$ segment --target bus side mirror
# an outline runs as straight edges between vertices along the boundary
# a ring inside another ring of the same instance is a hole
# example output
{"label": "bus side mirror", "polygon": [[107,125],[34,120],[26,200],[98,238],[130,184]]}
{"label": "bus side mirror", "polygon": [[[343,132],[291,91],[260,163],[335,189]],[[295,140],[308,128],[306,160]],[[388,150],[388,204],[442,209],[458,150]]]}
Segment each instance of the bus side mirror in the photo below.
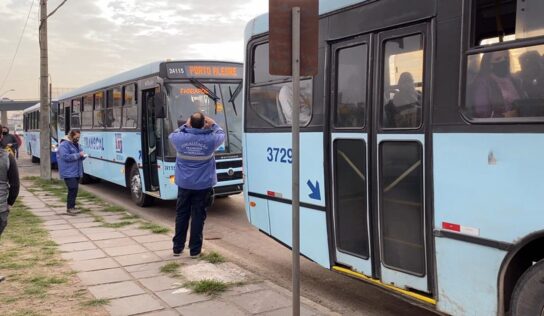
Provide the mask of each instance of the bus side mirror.
{"label": "bus side mirror", "polygon": [[163,119],[166,118],[166,113],[165,109],[166,101],[166,95],[163,93],[159,93],[154,95],[154,104],[155,118],[159,119]]}

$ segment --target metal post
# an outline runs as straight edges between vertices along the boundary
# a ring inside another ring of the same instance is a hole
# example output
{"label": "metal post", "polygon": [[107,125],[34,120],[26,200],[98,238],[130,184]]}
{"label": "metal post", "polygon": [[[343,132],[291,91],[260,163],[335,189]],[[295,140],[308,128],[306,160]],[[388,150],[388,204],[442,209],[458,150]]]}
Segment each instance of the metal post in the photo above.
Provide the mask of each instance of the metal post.
{"label": "metal post", "polygon": [[42,179],[47,180],[51,180],[51,156],[50,158],[51,148],[50,121],[50,107],[48,93],[48,54],[47,31],[47,0],[40,0],[40,27],[39,31],[40,45],[40,122],[40,174]]}
{"label": "metal post", "polygon": [[300,211],[299,207],[300,199],[299,195],[300,191],[300,175],[299,171],[300,165],[300,137],[299,133],[300,125],[300,35],[300,7],[294,7],[292,10],[292,81],[293,85],[292,128],[292,149],[293,153],[292,166],[292,266],[293,264],[292,273],[293,316],[300,316],[300,225]]}

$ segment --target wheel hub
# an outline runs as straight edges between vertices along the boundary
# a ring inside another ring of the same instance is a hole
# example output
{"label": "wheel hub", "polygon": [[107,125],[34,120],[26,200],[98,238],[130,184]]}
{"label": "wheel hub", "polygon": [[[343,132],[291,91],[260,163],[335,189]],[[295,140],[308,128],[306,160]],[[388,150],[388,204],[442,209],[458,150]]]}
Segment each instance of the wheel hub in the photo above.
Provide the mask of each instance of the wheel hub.
{"label": "wheel hub", "polygon": [[138,175],[136,175],[132,177],[131,182],[132,192],[136,198],[139,198],[141,194],[142,188],[140,178]]}

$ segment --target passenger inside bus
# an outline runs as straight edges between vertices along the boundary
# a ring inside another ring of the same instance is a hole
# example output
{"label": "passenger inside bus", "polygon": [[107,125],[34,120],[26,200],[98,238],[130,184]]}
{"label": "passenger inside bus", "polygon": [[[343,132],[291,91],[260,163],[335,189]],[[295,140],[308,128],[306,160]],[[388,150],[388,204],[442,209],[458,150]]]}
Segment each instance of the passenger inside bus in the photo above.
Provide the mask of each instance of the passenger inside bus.
{"label": "passenger inside bus", "polygon": [[509,51],[497,51],[489,53],[485,53],[482,58],[480,65],[480,71],[472,86],[472,116],[478,118],[516,117],[520,115],[515,105],[523,98],[524,94],[521,88],[521,84],[517,79],[512,76],[510,69],[510,55]]}
{"label": "passenger inside bus", "polygon": [[395,128],[401,128],[416,127],[420,124],[419,120],[421,112],[422,99],[421,94],[416,88],[413,76],[410,72],[403,72],[398,79],[397,87],[398,91],[394,95],[392,99],[385,105],[386,123],[386,127]]}
{"label": "passenger inside bus", "polygon": [[[277,101],[278,111],[281,125],[291,125],[292,123],[293,92],[291,84],[283,85],[278,94]],[[301,92],[300,99],[300,125],[303,126],[308,124],[310,120],[311,116],[311,109],[309,100],[306,100]]]}
{"label": "passenger inside bus", "polygon": [[519,75],[521,82],[521,86],[523,90],[526,94],[529,99],[544,99],[544,67],[542,58],[539,53],[535,50],[524,53],[520,55],[519,60],[521,68]]}

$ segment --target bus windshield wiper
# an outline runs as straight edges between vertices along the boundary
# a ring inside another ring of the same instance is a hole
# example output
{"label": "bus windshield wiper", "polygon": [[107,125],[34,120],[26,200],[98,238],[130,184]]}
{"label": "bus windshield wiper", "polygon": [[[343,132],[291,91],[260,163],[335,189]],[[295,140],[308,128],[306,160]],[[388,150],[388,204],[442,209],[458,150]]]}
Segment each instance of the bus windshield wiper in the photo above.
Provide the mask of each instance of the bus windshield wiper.
{"label": "bus windshield wiper", "polygon": [[216,104],[220,99],[217,95],[201,82],[199,80],[195,79],[190,79],[190,82],[195,86],[198,88],[202,89],[208,97],[210,97]]}
{"label": "bus windshield wiper", "polygon": [[229,90],[230,98],[228,102],[231,103],[232,103],[235,114],[238,115],[235,102],[234,101],[242,89],[242,83],[240,83],[237,87],[233,94],[231,87],[229,85]]}

